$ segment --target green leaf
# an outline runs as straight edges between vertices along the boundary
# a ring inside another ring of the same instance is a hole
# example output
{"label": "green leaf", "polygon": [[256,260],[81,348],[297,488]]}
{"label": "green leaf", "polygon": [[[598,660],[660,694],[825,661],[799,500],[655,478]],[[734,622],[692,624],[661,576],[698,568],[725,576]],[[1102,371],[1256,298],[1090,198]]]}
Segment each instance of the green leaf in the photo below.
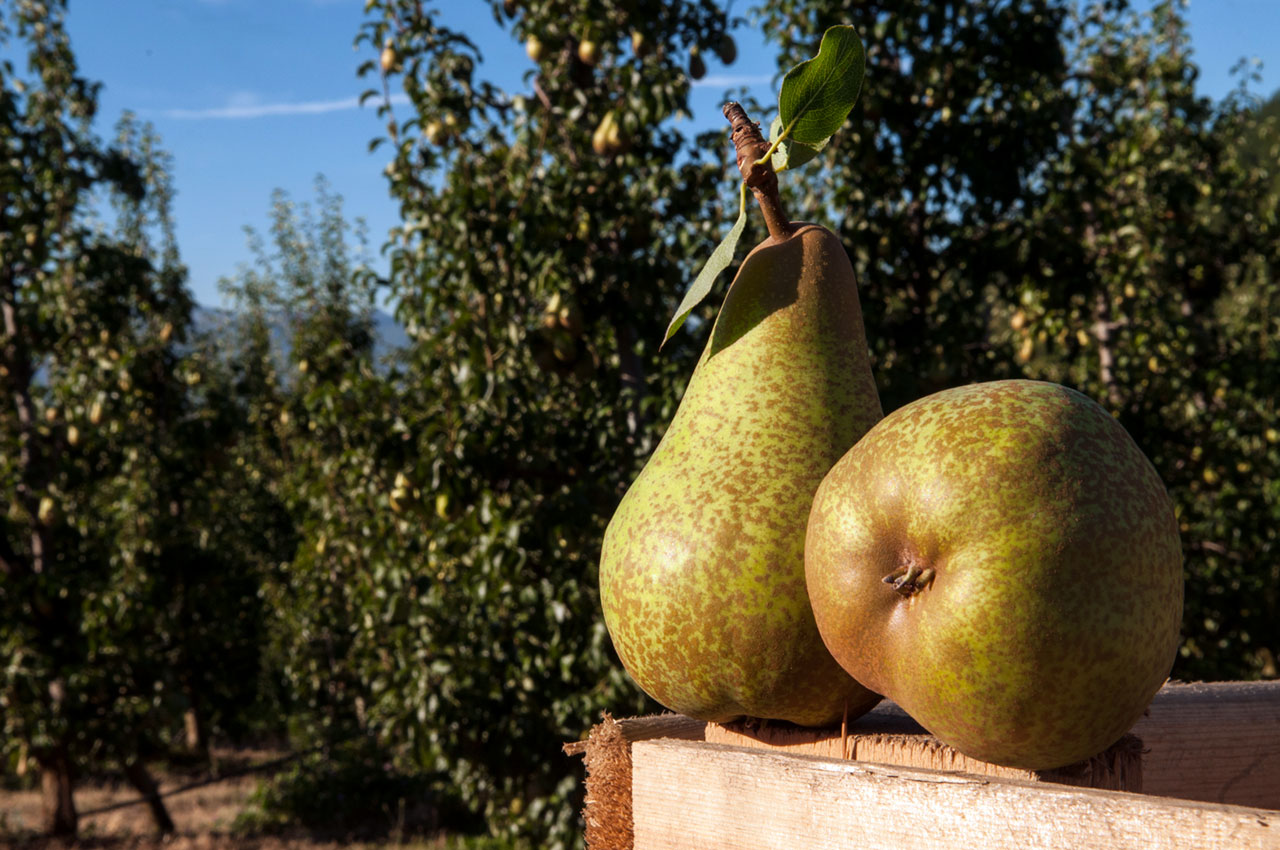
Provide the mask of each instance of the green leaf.
{"label": "green leaf", "polygon": [[669,325],[662,342],[663,346],[683,324],[691,312],[708,294],[715,280],[732,262],[737,244],[745,228],[747,216],[746,205],[746,186],[744,181],[740,188],[740,215],[725,238],[715,249],[686,294]]}
{"label": "green leaf", "polygon": [[780,119],[787,139],[804,145],[819,146],[840,129],[860,94],[865,72],[865,49],[852,25],[831,26],[824,35],[817,56],[792,68],[784,78],[779,98]]}
{"label": "green leaf", "polygon": [[[800,143],[788,138],[778,142],[772,157],[772,166],[776,172],[797,168],[807,163],[816,157],[826,146],[826,141],[816,145],[811,145]],[[770,136],[771,145],[777,141],[782,131],[782,122],[780,117],[775,117],[771,127]]]}

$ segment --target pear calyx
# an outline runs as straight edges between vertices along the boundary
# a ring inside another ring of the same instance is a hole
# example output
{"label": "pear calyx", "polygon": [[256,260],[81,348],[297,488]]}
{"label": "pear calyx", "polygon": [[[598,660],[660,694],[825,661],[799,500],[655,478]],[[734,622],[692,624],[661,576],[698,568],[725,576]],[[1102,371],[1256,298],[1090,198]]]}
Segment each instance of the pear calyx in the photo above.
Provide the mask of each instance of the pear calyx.
{"label": "pear calyx", "polygon": [[930,586],[937,572],[931,567],[922,567],[918,564],[912,562],[907,564],[900,566],[882,579],[883,583],[890,584],[895,591],[905,598],[909,598]]}

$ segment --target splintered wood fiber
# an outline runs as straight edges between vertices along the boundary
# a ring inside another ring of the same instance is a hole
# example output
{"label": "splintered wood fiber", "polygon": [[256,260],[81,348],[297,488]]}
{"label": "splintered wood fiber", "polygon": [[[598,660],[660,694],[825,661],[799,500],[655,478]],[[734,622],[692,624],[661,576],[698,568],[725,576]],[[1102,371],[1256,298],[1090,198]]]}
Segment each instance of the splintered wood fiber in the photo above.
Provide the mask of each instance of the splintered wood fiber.
{"label": "splintered wood fiber", "polygon": [[585,835],[587,847],[593,850],[632,850],[634,837],[633,828],[630,743],[626,738],[619,723],[606,714],[601,723],[592,728],[584,755],[587,774],[585,786]]}
{"label": "splintered wood fiber", "polygon": [[675,713],[617,720],[604,712],[601,724],[592,727],[586,740],[564,744],[566,754],[584,756],[586,771],[584,815],[586,844],[590,850],[632,850],[634,843],[634,828],[632,802],[632,769],[631,746],[633,742],[658,738],[698,741],[705,740],[705,723]]}

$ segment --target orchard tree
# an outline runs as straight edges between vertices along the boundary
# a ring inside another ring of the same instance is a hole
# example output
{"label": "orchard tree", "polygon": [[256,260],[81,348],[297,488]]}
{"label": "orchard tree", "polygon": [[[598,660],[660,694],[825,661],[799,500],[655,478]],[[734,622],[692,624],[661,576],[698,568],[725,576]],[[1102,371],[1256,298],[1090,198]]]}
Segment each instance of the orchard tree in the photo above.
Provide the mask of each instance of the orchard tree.
{"label": "orchard tree", "polygon": [[[1028,253],[1041,258],[1042,272],[1023,282],[1021,344],[1029,354],[1026,373],[1072,383],[1110,407],[1152,459],[1177,503],[1188,581],[1184,641],[1174,675],[1195,678],[1276,676],[1275,654],[1280,651],[1280,549],[1275,528],[1280,515],[1280,437],[1273,389],[1280,380],[1276,309],[1280,306],[1280,187],[1276,136],[1251,133],[1259,117],[1242,91],[1217,104],[1197,95],[1181,3],[1165,2],[1144,16],[1092,6],[1079,22],[1072,97],[1077,101],[1068,142],[1046,168],[1043,195],[1028,217],[1033,234]],[[1265,145],[1271,156],[1255,155]]]}
{"label": "orchard tree", "polygon": [[[296,350],[289,464],[323,472],[289,484],[304,540],[288,577],[289,610],[297,613],[292,682],[318,711],[310,728],[332,740],[361,735],[380,743],[401,771],[441,776],[441,789],[494,828],[572,842],[578,779],[559,745],[584,733],[602,710],[640,711],[645,700],[617,665],[599,614],[595,569],[605,522],[669,419],[696,355],[697,338],[683,334],[658,352],[664,329],[688,283],[720,233],[720,190],[728,187],[726,134],[715,134],[706,150],[674,129],[673,119],[687,108],[691,81],[719,51],[731,59],[725,11],[711,2],[494,2],[493,13],[536,64],[523,91],[501,91],[483,78],[483,56],[464,35],[444,28],[426,3],[373,1],[360,40],[373,55],[362,71],[380,81],[366,98],[380,104],[389,183],[403,218],[384,249],[391,265],[387,285],[411,346],[382,373],[361,349],[340,312],[324,345],[309,342]],[[397,89],[409,97],[408,110],[392,105]]]}
{"label": "orchard tree", "polygon": [[257,385],[247,452],[236,460],[253,476],[262,478],[280,500],[299,541],[281,569],[265,572],[264,599],[272,612],[268,663],[280,679],[281,702],[295,746],[309,751],[298,767],[265,788],[245,820],[264,828],[296,824],[346,834],[431,826],[435,815],[420,800],[429,796],[432,772],[415,765],[387,763],[397,749],[371,717],[376,699],[391,685],[385,666],[395,646],[380,640],[404,619],[416,591],[404,574],[427,544],[420,531],[405,515],[421,494],[404,476],[407,431],[401,370],[375,359],[374,304],[377,282],[367,267],[362,229],[343,218],[340,199],[320,179],[314,204],[297,204],[279,190],[274,194],[269,235],[249,234],[255,261],[222,286],[236,303],[237,344],[227,361]]}
{"label": "orchard tree", "polygon": [[972,380],[1014,376],[1018,372],[1017,347],[989,334],[999,306],[1037,259],[1027,253],[1024,219],[1045,160],[1055,151],[1073,108],[1064,90],[1071,71],[1064,46],[1070,1],[1055,0],[782,0],[760,7],[763,28],[779,45],[778,67],[783,70],[811,55],[828,26],[852,23],[866,43],[866,79],[847,131],[838,135],[815,166],[820,172],[807,181],[792,180],[790,185],[815,187],[801,207],[826,210],[855,263],[878,384],[886,412],[934,391]]}
{"label": "orchard tree", "polygon": [[[64,27],[64,3],[22,0],[0,13],[0,41],[25,46],[30,77],[21,77],[9,61],[0,68],[0,333],[0,378],[5,408],[0,420],[0,489],[6,499],[0,525],[0,644],[7,659],[0,683],[4,748],[25,747],[41,769],[48,831],[71,835],[78,826],[72,789],[81,770],[118,767],[147,798],[158,829],[174,829],[144,762],[163,750],[175,721],[193,694],[178,662],[197,650],[182,622],[183,600],[207,594],[206,577],[185,580],[196,558],[217,548],[201,518],[201,494],[190,489],[217,434],[195,388],[201,379],[199,359],[179,349],[187,335],[191,305],[173,236],[168,162],[150,129],[125,116],[113,148],[94,138],[96,86],[79,77]],[[235,619],[214,621],[213,628],[235,629]]]}
{"label": "orchard tree", "polygon": [[809,52],[829,23],[853,22],[868,41],[862,131],[841,136],[822,161],[844,203],[831,209],[860,275],[870,343],[886,411],[940,388],[972,381],[1021,376],[1066,382],[1110,407],[1152,460],[1178,503],[1188,580],[1184,643],[1174,674],[1205,679],[1276,674],[1278,561],[1274,529],[1280,513],[1274,405],[1277,257],[1275,136],[1242,95],[1215,104],[1196,95],[1181,3],[1164,2],[1139,15],[1124,2],[1072,3],[1050,0],[1004,2],[799,0],[769,4],[763,16],[781,45],[780,68]]}
{"label": "orchard tree", "polygon": [[249,230],[249,245],[255,261],[221,285],[236,307],[232,353],[225,360],[250,405],[244,443],[235,461],[245,473],[269,487],[293,532],[311,545],[278,550],[288,568],[265,572],[264,593],[274,613],[269,638],[293,721],[309,732],[303,743],[342,741],[358,728],[354,701],[360,691],[346,685],[345,658],[364,611],[351,601],[357,585],[331,574],[312,577],[307,571],[314,555],[326,555],[328,538],[313,531],[335,515],[366,525],[377,520],[375,511],[364,510],[354,519],[349,505],[356,494],[344,469],[367,470],[371,462],[359,441],[389,426],[389,385],[373,364],[372,317],[375,279],[366,269],[363,232],[343,218],[341,198],[318,178],[315,205],[294,203],[282,190],[273,194],[269,237]]}

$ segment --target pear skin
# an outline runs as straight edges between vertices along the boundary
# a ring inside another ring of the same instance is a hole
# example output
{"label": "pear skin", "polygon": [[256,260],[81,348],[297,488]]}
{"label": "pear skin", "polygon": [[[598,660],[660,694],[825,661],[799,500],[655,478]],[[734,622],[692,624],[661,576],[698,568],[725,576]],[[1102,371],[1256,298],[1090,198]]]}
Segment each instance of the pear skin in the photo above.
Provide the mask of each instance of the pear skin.
{"label": "pear skin", "polygon": [[604,619],[624,666],[641,688],[669,709],[699,719],[722,722],[745,716],[821,726],[864,713],[880,699],[848,676],[823,646],[806,593],[804,571],[805,528],[814,494],[828,469],[883,415],[871,369],[853,268],[838,237],[821,226],[796,223],[787,239],[766,239],[742,262],[677,412],[656,450],[621,502],[605,534],[599,568]]}
{"label": "pear skin", "polygon": [[857,680],[893,700],[939,739],[972,757],[1011,767],[1049,770],[1086,759],[1110,746],[1137,721],[1170,672],[1178,647],[1183,601],[1182,553],[1174,507],[1155,469],[1123,427],[1103,407],[1072,389],[1046,382],[1008,379],[937,392],[894,411],[862,438],[831,470],[815,496],[807,537],[806,564],[810,598],[821,633],[833,654]]}

